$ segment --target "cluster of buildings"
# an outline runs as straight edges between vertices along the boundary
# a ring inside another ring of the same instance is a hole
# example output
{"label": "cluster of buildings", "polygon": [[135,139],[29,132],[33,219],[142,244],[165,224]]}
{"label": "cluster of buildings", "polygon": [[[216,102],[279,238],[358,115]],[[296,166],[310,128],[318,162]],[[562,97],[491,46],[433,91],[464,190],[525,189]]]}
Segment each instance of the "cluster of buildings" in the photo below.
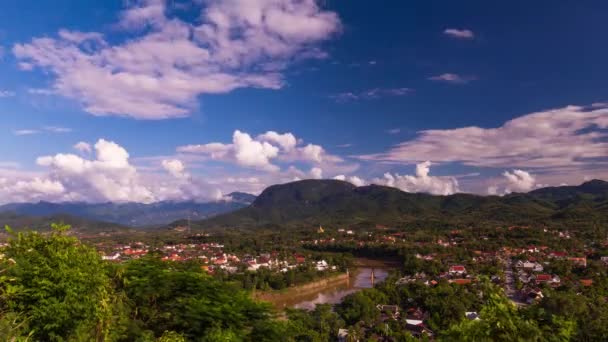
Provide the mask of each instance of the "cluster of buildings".
{"label": "cluster of buildings", "polygon": [[230,273],[245,271],[255,272],[262,268],[277,271],[284,273],[299,266],[304,265],[312,267],[318,271],[336,270],[336,266],[330,265],[324,260],[309,260],[303,255],[297,253],[289,256],[281,256],[278,252],[264,253],[256,256],[231,254],[224,251],[224,245],[216,243],[183,244],[165,245],[159,248],[153,248],[141,242],[135,242],[127,245],[115,245],[110,248],[105,248],[101,259],[109,261],[120,262],[140,258],[145,255],[153,252],[161,254],[161,260],[166,261],[179,262],[191,260],[197,260],[201,262],[203,269],[210,273],[220,270]]}

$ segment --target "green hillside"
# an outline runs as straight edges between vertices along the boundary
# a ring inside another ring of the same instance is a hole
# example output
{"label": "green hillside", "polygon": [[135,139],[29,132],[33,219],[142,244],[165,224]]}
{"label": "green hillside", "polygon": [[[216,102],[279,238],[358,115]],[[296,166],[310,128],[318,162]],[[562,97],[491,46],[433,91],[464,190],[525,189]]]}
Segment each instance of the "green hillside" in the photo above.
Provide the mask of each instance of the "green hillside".
{"label": "green hillside", "polygon": [[474,224],[479,222],[492,223],[524,224],[538,222],[561,221],[575,222],[579,220],[608,222],[608,181],[594,180],[578,186],[543,188],[525,194],[517,193],[501,197],[497,196],[482,196],[470,194],[456,194],[448,196],[437,196],[419,193],[407,193],[394,188],[374,185],[357,187],[347,182],[335,180],[305,180],[296,182],[268,187],[249,207],[206,220],[195,222],[195,227],[205,228],[224,227],[252,228],[259,227],[301,227],[321,224],[325,225],[368,226],[377,224],[386,225],[399,225],[417,222],[444,222],[462,224]]}

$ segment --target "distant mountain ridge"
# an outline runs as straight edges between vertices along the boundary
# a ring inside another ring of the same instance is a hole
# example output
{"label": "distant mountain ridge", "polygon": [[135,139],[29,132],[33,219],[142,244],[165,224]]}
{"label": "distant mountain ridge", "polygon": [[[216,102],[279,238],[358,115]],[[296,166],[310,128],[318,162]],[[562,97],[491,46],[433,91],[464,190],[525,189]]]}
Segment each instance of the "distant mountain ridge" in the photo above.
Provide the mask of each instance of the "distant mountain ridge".
{"label": "distant mountain ridge", "polygon": [[102,232],[125,231],[129,228],[119,224],[93,220],[64,214],[58,214],[42,216],[25,215],[12,212],[2,212],[0,215],[0,227],[9,226],[16,231],[27,229],[42,231],[50,230],[51,223],[64,223],[69,225],[76,231],[80,233],[97,233]]}
{"label": "distant mountain ridge", "polygon": [[608,222],[608,182],[600,180],[593,180],[578,186],[549,187],[535,190],[528,193],[515,193],[504,196],[484,196],[462,193],[446,196],[438,196],[420,193],[407,193],[395,188],[375,185],[357,187],[347,182],[336,180],[306,180],[284,184],[271,186],[262,192],[251,205],[233,212],[216,216],[196,223],[200,227],[258,227],[307,226],[321,224],[356,226],[367,226],[375,224],[391,225],[417,221],[477,222],[481,220],[489,222],[527,222],[549,220],[597,220],[601,222]]}
{"label": "distant mountain ridge", "polygon": [[199,203],[192,201],[166,201],[147,204],[139,203],[95,203],[73,202],[54,203],[41,201],[37,203],[13,203],[0,206],[0,213],[11,213],[22,215],[39,217],[63,214],[90,220],[110,222],[133,227],[157,225],[161,225],[189,217],[194,220],[198,220],[242,208],[252,203],[255,199],[255,195],[239,192],[232,192],[223,200],[212,202]]}

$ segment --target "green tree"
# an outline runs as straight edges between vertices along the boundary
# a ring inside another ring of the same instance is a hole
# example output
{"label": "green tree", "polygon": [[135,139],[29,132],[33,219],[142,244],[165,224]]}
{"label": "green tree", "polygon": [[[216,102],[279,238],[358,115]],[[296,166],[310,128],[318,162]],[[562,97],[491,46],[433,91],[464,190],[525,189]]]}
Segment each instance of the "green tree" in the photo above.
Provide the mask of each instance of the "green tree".
{"label": "green tree", "polygon": [[537,341],[541,340],[542,334],[536,322],[524,319],[519,313],[515,305],[501,293],[501,290],[490,284],[486,284],[484,292],[487,300],[480,313],[480,320],[470,320],[464,319],[459,323],[452,326],[441,335],[444,340],[455,341],[503,341],[507,342],[516,341]]}
{"label": "green tree", "polygon": [[77,239],[66,235],[70,227],[62,224],[52,224],[52,234],[45,236],[35,232],[13,234],[4,252],[5,256],[2,262],[3,275],[0,286],[4,300],[3,306],[7,310],[18,313],[27,319],[28,326],[34,339],[52,341],[75,340],[103,340],[108,337],[112,318],[111,298],[112,294],[111,284],[104,270],[104,266],[97,252],[93,249],[80,243]]}

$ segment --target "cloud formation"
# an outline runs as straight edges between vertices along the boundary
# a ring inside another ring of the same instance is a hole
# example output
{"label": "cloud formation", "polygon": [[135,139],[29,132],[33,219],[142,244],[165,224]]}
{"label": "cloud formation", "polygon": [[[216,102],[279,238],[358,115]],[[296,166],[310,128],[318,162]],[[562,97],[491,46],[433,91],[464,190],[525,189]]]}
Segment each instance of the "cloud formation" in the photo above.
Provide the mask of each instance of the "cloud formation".
{"label": "cloud formation", "polygon": [[459,192],[459,188],[458,181],[453,177],[440,177],[430,176],[430,167],[432,164],[429,160],[416,165],[416,175],[404,175],[385,173],[383,178],[377,178],[371,181],[374,184],[383,185],[397,188],[407,192],[418,193],[418,192],[427,193],[438,195],[450,195]]}
{"label": "cloud formation", "polygon": [[358,187],[366,185],[366,181],[364,179],[360,178],[357,176],[348,176],[348,177],[344,175],[338,175],[333,178],[334,179],[349,182]]}
{"label": "cloud formation", "polygon": [[360,100],[366,100],[377,99],[383,97],[397,97],[409,95],[414,91],[413,89],[404,87],[402,88],[375,88],[360,92],[345,92],[333,95],[329,97],[337,102],[341,103]]}
{"label": "cloud formation", "polygon": [[13,134],[17,136],[31,135],[40,133],[40,131],[31,129],[21,129],[19,130],[15,130],[14,129]]}
{"label": "cloud formation", "polygon": [[476,80],[476,77],[470,76],[463,76],[458,74],[452,73],[445,73],[443,74],[437,75],[429,77],[428,79],[432,81],[433,81],[456,84],[465,84],[471,81]]}
{"label": "cloud formation", "polygon": [[147,0],[125,10],[116,26],[130,33],[129,39],[118,43],[105,39],[103,33],[60,30],[57,37],[42,37],[13,47],[13,51],[24,71],[39,67],[54,76],[51,92],[80,101],[87,112],[96,115],[117,115],[143,119],[163,119],[187,116],[196,105],[196,97],[202,94],[226,93],[238,88],[247,87],[277,89],[283,86],[283,72],[294,60],[308,58],[323,58],[327,55],[316,45],[340,31],[341,23],[336,13],[320,9],[314,0],[242,0],[205,2],[200,14],[200,22],[190,23],[168,15],[164,0]]}
{"label": "cloud formation", "polygon": [[177,153],[193,154],[215,160],[232,163],[245,167],[274,172],[278,172],[282,168],[275,163],[279,161],[286,163],[291,162],[305,162],[320,166],[343,162],[341,158],[327,153],[322,146],[313,144],[304,144],[291,133],[285,133],[281,134],[273,131],[269,131],[254,138],[250,134],[237,130],[233,133],[232,144],[227,144],[218,142],[196,145],[181,146],[177,148]]}
{"label": "cloud formation", "polygon": [[90,153],[92,152],[92,148],[90,144],[86,142],[81,141],[77,143],[72,147],[82,153]]}
{"label": "cloud formation", "polygon": [[455,162],[470,166],[500,168],[538,168],[546,170],[551,169],[581,167],[593,165],[608,165],[608,108],[597,109],[574,106],[562,108],[529,114],[508,121],[498,128],[465,127],[453,129],[420,131],[416,139],[400,143],[384,153],[360,156],[364,160],[400,163],[415,163],[427,160],[435,162]]}
{"label": "cloud formation", "polygon": [[460,39],[466,39],[470,40],[475,38],[474,32],[468,29],[463,29],[449,28],[444,30],[444,34],[453,38]]}
{"label": "cloud formation", "polygon": [[528,192],[543,185],[538,184],[536,177],[529,172],[518,169],[510,171],[505,171],[502,173],[503,179],[498,179],[495,184],[490,185],[487,190],[488,195],[505,195],[514,192]]}
{"label": "cloud formation", "polygon": [[19,136],[28,135],[32,135],[46,132],[49,133],[59,134],[64,133],[68,133],[73,132],[71,128],[62,127],[58,126],[46,126],[40,129],[25,129],[15,130],[14,129],[13,134]]}
{"label": "cloud formation", "polygon": [[182,162],[182,161],[176,159],[172,159],[170,160],[163,160],[161,163],[163,168],[173,176],[179,179],[188,178],[189,174],[185,172],[185,166]]}
{"label": "cloud formation", "polygon": [[46,170],[35,173],[14,170],[0,169],[0,203],[15,202],[29,202],[43,200],[56,202],[71,201],[100,202],[134,202],[147,203],[166,200],[191,200],[204,201],[223,199],[221,185],[208,183],[202,177],[194,178],[188,173],[185,166],[180,160],[174,159],[163,160],[159,166],[168,173],[160,174],[154,172],[142,173],[131,163],[129,154],[125,148],[111,141],[100,139],[92,146],[85,142],[80,142],[73,147],[83,153],[91,153],[94,148],[94,157],[88,158],[68,153],[62,153],[37,158],[36,163]]}
{"label": "cloud formation", "polygon": [[507,186],[505,190],[506,193],[515,192],[527,192],[535,188],[536,184],[536,178],[528,172],[518,169],[511,172],[507,171],[504,172],[503,175],[507,180]]}

